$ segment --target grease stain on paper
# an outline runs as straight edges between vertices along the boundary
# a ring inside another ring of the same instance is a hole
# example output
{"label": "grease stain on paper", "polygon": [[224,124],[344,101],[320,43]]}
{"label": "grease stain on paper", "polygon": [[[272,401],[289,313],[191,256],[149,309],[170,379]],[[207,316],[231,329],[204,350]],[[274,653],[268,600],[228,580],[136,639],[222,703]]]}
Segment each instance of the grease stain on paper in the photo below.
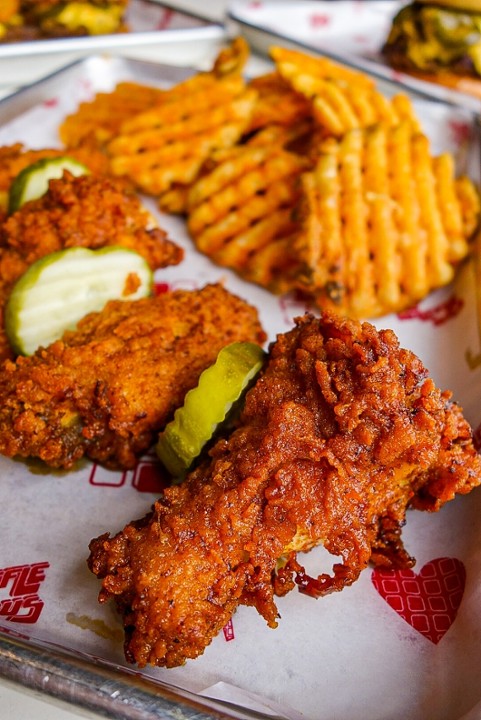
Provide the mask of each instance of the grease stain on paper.
{"label": "grease stain on paper", "polygon": [[119,628],[113,628],[107,625],[103,620],[93,618],[87,615],[78,616],[71,612],[66,614],[66,621],[71,624],[84,630],[89,630],[98,636],[104,639],[112,640],[116,642],[123,642],[123,631]]}

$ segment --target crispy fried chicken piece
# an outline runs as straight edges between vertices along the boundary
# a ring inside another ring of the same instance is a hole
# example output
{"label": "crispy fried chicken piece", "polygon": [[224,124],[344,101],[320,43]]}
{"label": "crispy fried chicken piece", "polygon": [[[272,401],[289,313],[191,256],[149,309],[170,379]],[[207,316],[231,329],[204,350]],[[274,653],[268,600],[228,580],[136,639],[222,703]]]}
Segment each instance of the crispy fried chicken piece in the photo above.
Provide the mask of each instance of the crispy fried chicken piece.
{"label": "crispy fried chicken piece", "polygon": [[[269,362],[249,393],[238,425],[229,437],[219,439],[209,452],[210,457],[187,477],[183,484],[169,487],[144,519],[132,523],[112,538],[106,533],[90,543],[89,567],[102,581],[99,602],[114,598],[125,623],[125,651],[128,661],[143,665],[176,666],[201,654],[240,604],[253,605],[272,628],[278,624],[274,594],[284,594],[297,583],[303,591],[318,597],[353,583],[370,561],[393,567],[410,567],[413,563],[400,540],[407,507],[436,511],[457,493],[467,493],[481,481],[481,461],[472,444],[470,428],[448,393],[437,390],[418,357],[400,348],[394,333],[326,314],[320,319],[308,316],[298,320],[295,329],[279,337],[270,350]],[[329,573],[310,579],[296,559],[295,549],[307,550],[322,542],[329,552],[342,558]],[[287,564],[276,573],[277,559],[287,554]]]}
{"label": "crispy fried chicken piece", "polygon": [[183,257],[183,250],[167,238],[166,232],[155,225],[151,216],[141,204],[139,198],[122,184],[109,178],[92,174],[75,178],[67,171],[61,179],[51,181],[48,192],[40,198],[24,205],[0,224],[0,359],[13,356],[3,329],[3,308],[15,282],[32,263],[52,252],[66,248],[82,246],[94,249],[107,246],[117,245],[134,250],[143,255],[153,270],[180,263]]}
{"label": "crispy fried chicken piece", "polygon": [[167,239],[165,231],[155,226],[154,219],[142,205],[138,197],[117,180],[93,174],[75,177],[66,171],[62,178],[50,181],[48,192],[40,198],[25,204],[5,221],[0,228],[0,247],[18,252],[28,265],[48,253],[64,248],[80,246],[94,248],[110,245],[119,245],[130,248],[142,254],[154,269],[177,263],[182,259],[182,249]]}
{"label": "crispy fried chicken piece", "polygon": [[266,339],[254,308],[219,285],[210,285],[198,291],[176,291],[137,301],[112,301],[100,312],[86,316],[75,331],[67,332],[61,340],[27,358],[20,357],[14,362],[6,360],[0,371],[0,453],[8,456],[37,457],[54,467],[67,468],[84,455],[112,467],[128,468],[134,465],[137,457],[149,448],[155,437],[189,389],[196,385],[201,372],[214,361],[221,348],[233,341],[252,341],[261,343]]}

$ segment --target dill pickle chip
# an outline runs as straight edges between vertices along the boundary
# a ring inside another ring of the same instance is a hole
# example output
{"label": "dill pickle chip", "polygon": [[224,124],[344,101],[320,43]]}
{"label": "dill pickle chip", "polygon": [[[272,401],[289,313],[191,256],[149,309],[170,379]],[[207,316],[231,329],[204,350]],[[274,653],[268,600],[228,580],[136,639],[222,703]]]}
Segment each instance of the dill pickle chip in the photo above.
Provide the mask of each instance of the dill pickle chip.
{"label": "dill pickle chip", "polygon": [[186,394],[183,406],[177,409],[172,420],[159,435],[156,450],[158,456],[166,468],[174,478],[181,478],[200,454],[206,443],[211,439],[219,425],[224,422],[233,405],[238,401],[262,367],[266,354],[262,348],[254,343],[246,342],[235,342],[223,348],[219,353],[215,363],[205,370],[199,378],[198,385]]}
{"label": "dill pickle chip", "polygon": [[153,273],[147,261],[134,251],[116,245],[94,250],[80,247],[70,248],[51,253],[32,264],[16,283],[8,299],[5,310],[5,329],[10,343],[17,354],[30,355],[40,346],[47,346],[60,337],[65,330],[74,328],[79,320],[90,312],[101,310],[107,301],[113,299],[134,300],[151,294],[153,282]]}
{"label": "dill pickle chip", "polygon": [[72,175],[77,176],[88,174],[89,170],[80,162],[70,157],[56,157],[54,158],[43,158],[24,168],[14,179],[9,189],[8,206],[8,211],[10,214],[17,211],[25,202],[39,198],[47,192],[50,179],[57,179],[62,177],[64,170],[68,170]]}

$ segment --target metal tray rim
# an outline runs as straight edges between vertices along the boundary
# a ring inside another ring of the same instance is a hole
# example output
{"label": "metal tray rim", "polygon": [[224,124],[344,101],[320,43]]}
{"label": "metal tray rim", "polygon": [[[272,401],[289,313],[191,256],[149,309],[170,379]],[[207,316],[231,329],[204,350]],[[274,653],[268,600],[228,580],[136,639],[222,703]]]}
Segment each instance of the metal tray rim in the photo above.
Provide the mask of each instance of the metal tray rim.
{"label": "metal tray rim", "polygon": [[122,668],[114,669],[101,660],[95,661],[61,650],[48,649],[30,640],[26,641],[4,634],[0,628],[0,678],[35,692],[39,692],[51,699],[116,720],[160,720],[234,720],[238,716],[218,711],[201,702],[201,698],[194,698],[187,693],[181,695],[161,682],[156,682]]}
{"label": "metal tray rim", "polygon": [[111,49],[124,49],[135,46],[151,44],[165,45],[181,41],[187,41],[216,39],[224,36],[225,30],[221,24],[212,24],[204,27],[142,32],[129,35],[111,35],[28,42],[14,48],[10,45],[0,46],[0,60],[17,58],[36,55],[57,54],[65,52],[86,51],[96,52],[95,51]]}

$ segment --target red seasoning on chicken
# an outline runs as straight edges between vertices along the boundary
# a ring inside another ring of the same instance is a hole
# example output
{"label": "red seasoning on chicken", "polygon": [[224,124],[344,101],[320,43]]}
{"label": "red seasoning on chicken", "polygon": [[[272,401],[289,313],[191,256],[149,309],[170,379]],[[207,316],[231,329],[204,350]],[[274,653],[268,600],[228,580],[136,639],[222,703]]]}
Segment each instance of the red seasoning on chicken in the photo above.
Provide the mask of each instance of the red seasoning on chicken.
{"label": "red seasoning on chicken", "polygon": [[3,328],[4,306],[16,281],[35,261],[59,250],[74,247],[96,249],[111,246],[119,246],[136,251],[145,258],[152,270],[178,264],[183,260],[183,250],[169,238],[164,230],[156,225],[150,214],[142,205],[138,197],[119,182],[100,175],[92,174],[76,177],[67,172],[63,177],[50,181],[48,192],[39,198],[24,204],[20,209],[6,217],[2,223],[0,217],[0,361],[13,355]]}
{"label": "red seasoning on chicken", "polygon": [[108,302],[102,311],[85,316],[74,331],[67,331],[61,339],[29,356],[6,361],[0,368],[0,453],[9,457],[37,457],[52,467],[69,468],[84,455],[110,467],[129,468],[134,466],[137,458],[149,449],[157,435],[191,388],[195,386],[202,371],[212,364],[222,347],[236,341],[264,342],[265,336],[254,307],[217,284],[193,291],[179,290],[139,300],[116,300]]}
{"label": "red seasoning on chicken", "polygon": [[[352,584],[369,562],[392,568],[408,568],[415,563],[403,546],[400,535],[408,507],[435,512],[458,493],[465,494],[481,482],[481,460],[473,446],[470,428],[449,393],[437,389],[420,360],[411,352],[401,348],[392,330],[378,331],[371,325],[324,314],[319,320],[309,315],[299,319],[293,330],[278,337],[253,388],[247,394],[244,410],[233,433],[216,441],[207,459],[180,484],[167,488],[146,518],[132,522],[112,538],[107,533],[90,542],[89,568],[102,580],[99,602],[114,599],[125,625],[125,655],[131,663],[172,667],[200,655],[241,604],[254,606],[272,628],[277,627],[278,613],[274,598],[298,586],[302,592],[318,597]],[[329,573],[310,579],[295,554],[322,543],[332,555],[341,557]]]}

